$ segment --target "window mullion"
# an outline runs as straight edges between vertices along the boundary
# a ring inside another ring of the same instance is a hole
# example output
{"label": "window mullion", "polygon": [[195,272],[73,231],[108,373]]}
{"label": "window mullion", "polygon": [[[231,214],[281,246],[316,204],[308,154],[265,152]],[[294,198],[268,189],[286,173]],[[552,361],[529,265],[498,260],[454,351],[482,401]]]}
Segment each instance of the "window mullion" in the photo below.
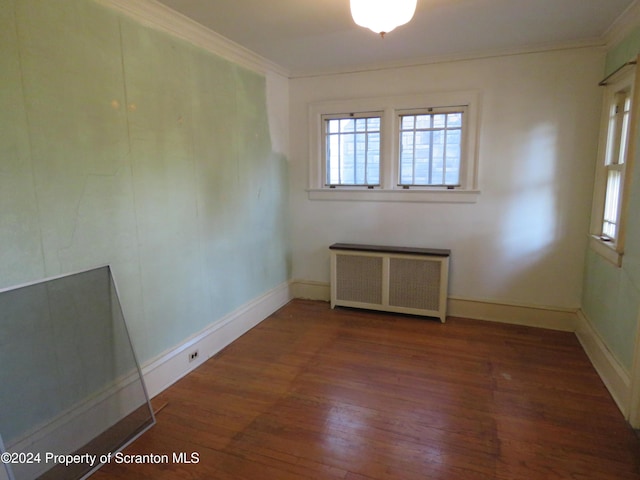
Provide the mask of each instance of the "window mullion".
{"label": "window mullion", "polygon": [[[338,134],[339,141],[338,146],[339,144],[338,157],[338,183],[342,185],[343,170],[344,166],[343,163],[344,141],[343,136],[340,130]],[[340,128],[341,131],[341,125]]]}
{"label": "window mullion", "polygon": [[364,180],[365,184],[370,185],[369,178],[369,161],[368,157],[369,149],[369,128],[368,121],[366,121],[365,126],[365,134],[364,157]]}
{"label": "window mullion", "polygon": [[358,153],[358,134],[356,124],[357,122],[354,121],[353,144],[353,175],[352,184],[357,184],[357,177],[358,161],[357,157]]}
{"label": "window mullion", "polygon": [[416,183],[416,138],[417,134],[416,127],[416,121],[414,117],[412,136],[412,170],[411,183],[414,184]]}
{"label": "window mullion", "polygon": [[433,162],[433,117],[431,114],[430,123],[431,127],[432,127],[429,131],[430,140],[429,144],[430,144],[429,152],[428,179],[428,184],[432,184],[433,182],[432,176]]}
{"label": "window mullion", "polygon": [[447,152],[448,130],[448,122],[449,116],[448,113],[445,117],[445,124],[443,134],[444,135],[443,140],[443,151],[442,166],[443,164],[442,171],[442,185],[446,184],[447,162]]}

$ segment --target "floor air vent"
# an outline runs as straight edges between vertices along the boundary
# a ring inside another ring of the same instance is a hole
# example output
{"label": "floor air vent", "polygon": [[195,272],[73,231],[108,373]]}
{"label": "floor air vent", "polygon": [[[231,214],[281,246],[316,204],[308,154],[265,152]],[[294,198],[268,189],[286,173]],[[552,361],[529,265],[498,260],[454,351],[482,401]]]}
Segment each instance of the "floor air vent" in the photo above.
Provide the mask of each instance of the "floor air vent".
{"label": "floor air vent", "polygon": [[399,247],[390,247],[339,243],[331,246],[331,306],[346,306],[420,315],[438,317],[443,323],[446,318],[446,305],[447,297],[449,250]]}

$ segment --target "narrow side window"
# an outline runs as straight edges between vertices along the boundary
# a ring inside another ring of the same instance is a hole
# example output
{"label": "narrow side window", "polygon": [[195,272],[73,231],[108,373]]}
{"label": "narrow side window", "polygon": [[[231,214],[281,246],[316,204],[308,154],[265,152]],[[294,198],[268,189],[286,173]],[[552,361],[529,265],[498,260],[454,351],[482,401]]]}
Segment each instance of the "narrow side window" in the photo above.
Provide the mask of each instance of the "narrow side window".
{"label": "narrow side window", "polygon": [[600,235],[612,242],[616,242],[619,232],[623,184],[625,174],[626,156],[629,133],[629,121],[631,105],[631,87],[626,87],[625,89],[618,91],[612,96],[609,111],[606,153],[604,160],[604,167],[606,171],[605,202]]}
{"label": "narrow side window", "polygon": [[607,80],[604,98],[603,113],[593,206],[591,230],[592,238],[591,244],[592,248],[614,264],[621,265],[624,250],[625,216],[627,193],[631,167],[635,148],[632,132],[637,122],[635,117],[636,69],[634,65],[629,64],[624,70]]}

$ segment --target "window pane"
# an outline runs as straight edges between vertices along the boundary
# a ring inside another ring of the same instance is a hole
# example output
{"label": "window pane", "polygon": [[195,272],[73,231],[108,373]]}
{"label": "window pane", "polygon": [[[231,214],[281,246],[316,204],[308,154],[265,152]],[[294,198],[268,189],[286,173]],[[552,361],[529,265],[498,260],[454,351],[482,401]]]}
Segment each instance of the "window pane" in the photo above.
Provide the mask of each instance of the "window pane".
{"label": "window pane", "polygon": [[620,171],[615,169],[609,169],[608,174],[605,201],[605,208],[603,222],[603,235],[615,239],[617,231],[617,223],[619,204],[621,181],[622,176]]}
{"label": "window pane", "polygon": [[461,150],[461,130],[451,130],[447,132],[447,141],[445,167],[445,179],[444,183],[448,185],[458,185],[460,182],[460,172]]}
{"label": "window pane", "polygon": [[433,115],[433,124],[434,128],[443,128],[445,125],[446,115],[442,114],[437,114],[439,115]]}
{"label": "window pane", "polygon": [[[366,134],[357,134],[356,137],[354,160],[355,158],[354,167],[354,184],[366,184],[366,157],[367,151],[366,138]],[[363,124],[366,123],[363,119]]]}
{"label": "window pane", "polygon": [[628,132],[629,112],[625,112],[623,116],[621,131],[621,135],[620,142],[618,164],[624,164],[625,162],[627,146],[628,140],[627,142]]}
{"label": "window pane", "polygon": [[415,116],[402,116],[401,119],[401,127],[403,130],[408,129],[412,129],[414,128],[415,120]]}
{"label": "window pane", "polygon": [[[367,152],[367,158],[366,183],[375,185],[380,183],[380,133],[371,133],[368,135]],[[379,118],[377,123],[379,128]]]}
{"label": "window pane", "polygon": [[450,127],[461,127],[462,125],[462,113],[460,112],[456,112],[458,113],[454,113],[448,114],[447,125]]}
{"label": "window pane", "polygon": [[[413,143],[413,135],[411,132],[403,133],[401,137],[400,156],[400,184],[409,184],[413,183],[413,162],[414,158]],[[414,117],[404,117],[402,121],[403,125],[408,124],[413,126],[414,122]],[[410,122],[407,118],[411,118]]]}
{"label": "window pane", "polygon": [[344,119],[340,120],[340,131],[343,132],[352,132],[354,131],[355,123],[353,119]]}
{"label": "window pane", "polygon": [[340,137],[337,135],[330,135],[327,139],[327,174],[328,178],[327,180],[329,184],[337,184],[341,183],[340,174]]}
{"label": "window pane", "polygon": [[418,129],[426,129],[431,127],[431,120],[432,116],[430,115],[418,115],[414,118],[416,118],[416,124],[415,128]]}
{"label": "window pane", "polygon": [[430,183],[431,169],[431,138],[432,132],[415,132],[415,143],[414,156],[413,158],[415,165],[413,184],[423,184]]}
{"label": "window pane", "polygon": [[444,184],[451,185],[460,185],[460,177],[459,164],[456,164],[452,166],[447,166],[445,180]]}
{"label": "window pane", "polygon": [[605,159],[605,165],[611,165],[614,161],[613,159],[615,154],[614,153],[616,149],[616,132],[617,118],[615,112],[615,104],[612,108],[612,112],[609,118],[607,136],[607,141]]}

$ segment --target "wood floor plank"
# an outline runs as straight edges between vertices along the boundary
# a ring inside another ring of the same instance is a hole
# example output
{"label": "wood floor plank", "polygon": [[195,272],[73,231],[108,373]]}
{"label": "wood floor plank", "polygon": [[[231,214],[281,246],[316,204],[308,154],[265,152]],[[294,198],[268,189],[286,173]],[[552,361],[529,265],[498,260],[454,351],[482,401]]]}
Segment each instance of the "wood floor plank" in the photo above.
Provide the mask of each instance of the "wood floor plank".
{"label": "wood floor plank", "polygon": [[557,479],[640,480],[640,443],[625,421],[572,333],[450,317],[446,324],[417,317],[344,309],[331,310],[325,302],[294,300],[163,393],[158,400],[169,404],[158,416],[158,424],[125,450],[129,454],[195,452],[200,456],[197,464],[109,464],[96,473],[96,479],[245,479],[410,480],[417,479],[466,480],[542,480]]}

